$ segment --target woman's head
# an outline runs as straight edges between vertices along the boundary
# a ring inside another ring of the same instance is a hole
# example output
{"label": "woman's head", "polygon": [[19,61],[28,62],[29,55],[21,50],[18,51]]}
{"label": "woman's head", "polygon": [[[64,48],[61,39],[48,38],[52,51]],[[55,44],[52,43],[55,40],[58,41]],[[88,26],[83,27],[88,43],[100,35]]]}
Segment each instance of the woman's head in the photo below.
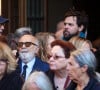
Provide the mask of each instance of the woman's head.
{"label": "woman's head", "polygon": [[36,35],[35,35],[37,39],[38,39],[40,43],[40,47],[39,54],[40,58],[45,61],[48,60],[47,54],[50,53],[51,49],[51,42],[53,42],[56,38],[54,34],[55,33],[43,32],[38,32],[40,33],[36,33]]}
{"label": "woman's head", "polygon": [[4,43],[0,42],[0,62],[6,63],[5,64],[6,68],[6,72],[9,73],[15,70],[15,69],[17,65],[14,55],[13,56],[12,51],[9,46]]}
{"label": "woman's head", "polygon": [[25,82],[23,86],[23,89],[21,90],[53,90],[52,87],[52,85],[49,79],[46,75],[46,74],[40,71],[36,71],[34,72],[33,72]]}
{"label": "woman's head", "polygon": [[55,42],[54,40],[51,44],[52,49],[53,47],[58,45],[59,46],[63,49],[64,53],[66,58],[69,58],[70,54],[70,51],[72,51],[76,49],[70,42],[68,42],[61,40],[55,40]]}
{"label": "woman's head", "polygon": [[87,39],[75,36],[73,37],[68,41],[70,42],[78,49],[84,48],[87,49],[92,49],[92,45],[91,41],[87,40]]}
{"label": "woman's head", "polygon": [[50,66],[50,69],[54,70],[63,69],[61,68],[66,68],[66,62],[70,55],[70,51],[76,50],[75,49],[75,47],[69,42],[68,42],[61,40],[56,40],[52,42],[51,45],[52,49],[51,50],[51,54],[47,56],[49,56],[49,61],[48,62]]}
{"label": "woman's head", "polygon": [[67,61],[67,70],[68,74],[72,80],[75,80],[76,78],[76,80],[82,77],[84,77],[84,75],[86,75],[90,77],[91,76],[95,75],[94,71],[95,73],[96,63],[96,59],[93,53],[91,52],[93,51],[87,50],[79,49],[77,50],[76,50],[72,52],[70,57]]}

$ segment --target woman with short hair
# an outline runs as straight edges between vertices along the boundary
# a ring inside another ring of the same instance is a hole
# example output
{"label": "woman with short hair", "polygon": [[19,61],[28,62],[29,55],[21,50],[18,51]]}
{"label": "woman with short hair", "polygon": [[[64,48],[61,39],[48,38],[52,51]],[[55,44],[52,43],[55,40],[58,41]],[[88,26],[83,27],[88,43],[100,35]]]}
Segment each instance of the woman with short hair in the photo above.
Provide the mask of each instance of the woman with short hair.
{"label": "woman with short hair", "polygon": [[67,72],[69,77],[72,81],[69,86],[66,90],[100,90],[100,84],[98,80],[96,79],[98,78],[95,71],[96,67],[96,59],[93,53],[88,49],[86,50],[80,49],[77,50],[72,52],[70,57],[67,61]]}
{"label": "woman with short hair", "polygon": [[52,50],[51,48],[51,53],[52,54],[48,55],[49,59],[48,62],[50,67],[50,71],[47,72],[47,74],[52,82],[53,84],[53,86],[54,90],[63,90],[68,86],[70,82],[69,78],[67,74],[66,65],[67,67],[67,61],[70,56],[70,52],[76,49],[75,48],[70,42],[69,42],[61,40],[56,40],[51,43]]}

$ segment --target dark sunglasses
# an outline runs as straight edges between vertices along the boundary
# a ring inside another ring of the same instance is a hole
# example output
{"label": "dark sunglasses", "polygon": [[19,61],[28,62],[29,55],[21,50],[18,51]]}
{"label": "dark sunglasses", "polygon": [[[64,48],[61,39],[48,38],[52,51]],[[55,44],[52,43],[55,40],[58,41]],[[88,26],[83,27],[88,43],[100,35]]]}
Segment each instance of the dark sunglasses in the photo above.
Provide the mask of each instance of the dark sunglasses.
{"label": "dark sunglasses", "polygon": [[25,46],[26,47],[30,47],[32,45],[39,46],[37,44],[30,42],[18,42],[17,46],[21,48],[21,46],[22,48],[24,44]]}

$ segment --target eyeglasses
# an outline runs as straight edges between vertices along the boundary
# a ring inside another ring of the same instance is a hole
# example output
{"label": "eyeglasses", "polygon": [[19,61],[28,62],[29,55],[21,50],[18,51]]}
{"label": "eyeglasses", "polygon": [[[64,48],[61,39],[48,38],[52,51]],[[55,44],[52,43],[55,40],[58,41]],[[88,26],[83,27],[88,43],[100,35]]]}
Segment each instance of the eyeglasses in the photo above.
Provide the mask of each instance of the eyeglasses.
{"label": "eyeglasses", "polygon": [[65,58],[66,57],[56,55],[54,56],[52,55],[48,55],[48,59],[50,59],[52,57],[56,60],[61,58]]}
{"label": "eyeglasses", "polygon": [[25,45],[25,47],[30,47],[32,45],[39,46],[37,44],[30,42],[18,42],[17,46],[18,44],[18,47],[22,48],[20,47],[24,47],[22,46]]}

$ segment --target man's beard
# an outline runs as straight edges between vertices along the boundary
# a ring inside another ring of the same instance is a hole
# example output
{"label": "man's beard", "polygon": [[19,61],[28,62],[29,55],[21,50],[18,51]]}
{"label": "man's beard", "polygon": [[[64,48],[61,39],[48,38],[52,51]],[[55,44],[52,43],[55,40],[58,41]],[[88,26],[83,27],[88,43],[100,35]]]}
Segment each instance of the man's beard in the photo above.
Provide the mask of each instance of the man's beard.
{"label": "man's beard", "polygon": [[63,35],[63,40],[67,41],[71,39],[73,36],[77,36],[78,34],[78,32],[77,32],[74,34],[70,34],[68,31],[64,30]]}
{"label": "man's beard", "polygon": [[19,52],[19,56],[24,63],[27,63],[31,61],[35,56],[34,52]]}

